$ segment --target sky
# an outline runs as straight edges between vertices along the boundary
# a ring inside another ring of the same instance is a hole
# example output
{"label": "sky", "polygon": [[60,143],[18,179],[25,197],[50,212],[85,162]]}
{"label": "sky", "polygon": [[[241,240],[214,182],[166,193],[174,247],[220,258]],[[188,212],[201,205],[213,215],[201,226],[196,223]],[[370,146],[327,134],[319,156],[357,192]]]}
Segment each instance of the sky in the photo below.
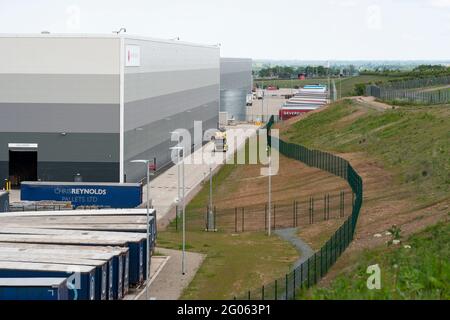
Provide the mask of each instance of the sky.
{"label": "sky", "polygon": [[9,0],[0,0],[0,33],[38,33],[44,30],[54,33],[109,33],[124,26],[129,34],[167,39],[179,38],[184,41],[206,44],[220,44],[222,57],[249,57],[255,59],[294,60],[450,60],[450,0],[218,0]]}

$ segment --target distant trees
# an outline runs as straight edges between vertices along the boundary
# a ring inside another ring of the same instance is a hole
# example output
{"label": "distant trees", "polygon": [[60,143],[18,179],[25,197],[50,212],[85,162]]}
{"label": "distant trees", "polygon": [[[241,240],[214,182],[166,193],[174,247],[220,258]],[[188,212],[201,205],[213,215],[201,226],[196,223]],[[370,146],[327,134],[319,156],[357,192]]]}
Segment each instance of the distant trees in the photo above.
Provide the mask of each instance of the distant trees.
{"label": "distant trees", "polygon": [[259,78],[286,79],[297,78],[299,74],[305,74],[307,78],[324,78],[328,76],[336,77],[340,75],[347,76],[351,76],[357,74],[358,72],[357,68],[353,65],[343,66],[333,66],[329,68],[322,65],[315,66],[311,65],[305,66],[280,66],[266,66],[256,71],[254,75]]}
{"label": "distant trees", "polygon": [[443,76],[450,75],[450,68],[442,65],[420,65],[408,71],[402,71],[398,69],[386,68],[380,67],[373,71],[361,71],[359,75],[372,75],[385,76],[400,77],[404,80],[410,78],[410,79],[424,77]]}

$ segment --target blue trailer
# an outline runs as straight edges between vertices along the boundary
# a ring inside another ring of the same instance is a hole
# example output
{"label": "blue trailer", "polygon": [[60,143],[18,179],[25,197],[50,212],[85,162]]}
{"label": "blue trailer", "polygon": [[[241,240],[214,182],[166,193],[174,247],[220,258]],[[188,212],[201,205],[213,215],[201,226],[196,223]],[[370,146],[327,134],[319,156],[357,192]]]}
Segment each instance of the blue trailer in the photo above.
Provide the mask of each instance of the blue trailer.
{"label": "blue trailer", "polygon": [[64,245],[32,244],[26,243],[0,243],[0,253],[13,252],[17,252],[29,254],[50,254],[56,256],[69,256],[77,258],[100,260],[108,262],[107,300],[119,299],[123,298],[128,292],[128,272],[129,268],[127,264],[129,263],[129,249],[121,247],[92,247],[86,246]]}
{"label": "blue trailer", "polygon": [[47,200],[71,202],[74,207],[86,206],[90,206],[110,208],[135,208],[142,204],[142,185],[138,183],[89,183],[67,182],[21,182],[21,201],[40,201]]}
{"label": "blue trailer", "polygon": [[[66,232],[63,234],[51,234],[45,231],[44,234],[15,234],[12,230],[8,231],[3,227],[0,236],[0,242],[19,243],[34,243],[68,245],[103,246],[120,246],[129,248],[129,276],[128,280],[130,286],[136,286],[143,282],[146,271],[146,254],[144,254],[146,247],[146,238],[143,234],[98,232],[81,232],[84,234],[69,234],[75,232],[72,230],[59,230]],[[101,236],[102,233],[106,233],[106,235]]]}
{"label": "blue trailer", "polygon": [[9,193],[7,192],[0,191],[0,212],[8,212],[9,210]]}
{"label": "blue trailer", "polygon": [[95,300],[96,268],[92,266],[69,265],[59,264],[49,264],[26,262],[18,262],[0,261],[0,278],[51,278],[55,277],[62,278],[68,278],[67,282],[69,289],[69,300]]}
{"label": "blue trailer", "polygon": [[108,270],[108,262],[100,260],[75,258],[62,255],[52,254],[32,253],[28,252],[24,253],[22,252],[0,251],[0,261],[21,262],[48,263],[77,265],[90,266],[94,266],[96,270],[95,274],[97,279],[95,289],[95,300],[107,300],[107,291],[108,271],[111,272],[110,276],[114,279],[113,270],[114,269]]}
{"label": "blue trailer", "polygon": [[68,297],[67,278],[0,278],[0,300],[68,300]]}

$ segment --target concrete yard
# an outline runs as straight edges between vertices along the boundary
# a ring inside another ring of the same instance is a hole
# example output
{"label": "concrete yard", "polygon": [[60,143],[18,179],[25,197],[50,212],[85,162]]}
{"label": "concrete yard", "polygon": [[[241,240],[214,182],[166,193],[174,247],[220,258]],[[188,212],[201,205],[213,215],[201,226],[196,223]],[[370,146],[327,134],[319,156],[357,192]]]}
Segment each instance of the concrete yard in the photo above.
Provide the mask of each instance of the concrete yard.
{"label": "concrete yard", "polygon": [[[165,172],[158,176],[150,182],[150,198],[152,199],[155,210],[156,208],[158,224],[163,226],[167,224],[169,219],[173,218],[176,204],[177,194],[177,166],[173,166]],[[199,164],[193,163],[195,159],[201,158],[203,153],[205,159],[209,159],[214,147],[212,143],[208,143],[186,158],[185,171],[186,205],[200,189],[202,182],[209,177],[209,169],[210,165],[205,161]],[[212,164],[213,174],[225,161],[225,159],[233,155],[233,151],[229,150],[226,154],[222,154],[222,162]],[[257,129],[257,126],[244,124],[233,127],[229,127],[228,130],[235,129]],[[148,188],[144,185],[143,192],[143,207],[147,200],[146,193]],[[237,148],[242,147],[246,139],[238,142]],[[216,154],[217,158],[221,156],[220,154]]]}
{"label": "concrete yard", "polygon": [[287,100],[282,97],[278,96],[274,97],[269,97],[265,96],[264,100],[253,100],[253,105],[248,107],[247,108],[247,120],[252,122],[257,121],[261,119],[261,114],[265,115],[264,116],[264,121],[268,119],[271,115],[278,116],[281,107]]}

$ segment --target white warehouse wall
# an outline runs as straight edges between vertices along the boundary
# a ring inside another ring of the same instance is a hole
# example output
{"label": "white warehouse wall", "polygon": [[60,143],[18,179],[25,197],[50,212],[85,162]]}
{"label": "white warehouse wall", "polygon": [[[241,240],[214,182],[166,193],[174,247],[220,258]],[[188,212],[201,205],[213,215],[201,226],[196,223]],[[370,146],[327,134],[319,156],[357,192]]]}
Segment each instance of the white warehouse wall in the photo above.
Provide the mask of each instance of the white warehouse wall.
{"label": "white warehouse wall", "polygon": [[170,132],[180,128],[192,131],[194,126],[194,121],[203,121],[203,130],[217,127],[219,108],[220,78],[220,51],[218,47],[190,44],[177,41],[160,41],[126,37],[124,45],[127,53],[128,46],[135,46],[133,50],[139,50],[139,66],[125,66],[124,109],[124,173],[128,182],[137,181],[145,176],[145,170],[140,166],[129,162],[135,159],[152,159],[156,157],[159,168],[170,163],[170,147],[174,145],[170,140]]}

